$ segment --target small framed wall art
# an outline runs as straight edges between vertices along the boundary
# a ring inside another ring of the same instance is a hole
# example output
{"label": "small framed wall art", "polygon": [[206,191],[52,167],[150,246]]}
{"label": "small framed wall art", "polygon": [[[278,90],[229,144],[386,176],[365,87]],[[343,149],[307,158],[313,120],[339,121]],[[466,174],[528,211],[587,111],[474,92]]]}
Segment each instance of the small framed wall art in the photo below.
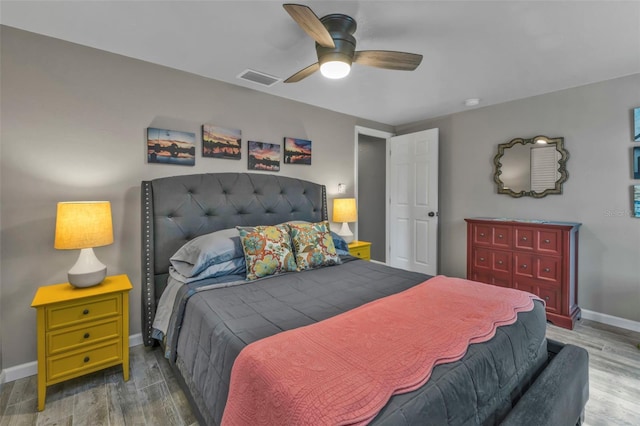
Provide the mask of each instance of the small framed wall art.
{"label": "small framed wall art", "polygon": [[633,190],[634,196],[634,204],[633,202],[634,208],[634,216],[640,218],[640,185],[634,185],[634,192]]}
{"label": "small framed wall art", "polygon": [[202,125],[202,142],[203,140],[202,153],[203,157],[230,159],[241,159],[241,130],[237,129],[229,129],[207,124]]}
{"label": "small framed wall art", "polygon": [[148,163],[154,163],[171,164],[191,166],[195,165],[195,133],[164,129],[154,128],[147,128],[147,143]]}
{"label": "small framed wall art", "polygon": [[275,171],[280,171],[280,145],[276,144],[254,141],[248,141],[248,170]]}
{"label": "small framed wall art", "polygon": [[633,162],[633,173],[634,179],[640,179],[640,146],[637,146],[633,148],[633,156],[632,154]]}
{"label": "small framed wall art", "polygon": [[284,164],[298,164],[311,165],[312,153],[312,142],[308,140],[284,137]]}
{"label": "small framed wall art", "polygon": [[634,140],[638,142],[639,140],[640,142],[640,107],[634,109]]}

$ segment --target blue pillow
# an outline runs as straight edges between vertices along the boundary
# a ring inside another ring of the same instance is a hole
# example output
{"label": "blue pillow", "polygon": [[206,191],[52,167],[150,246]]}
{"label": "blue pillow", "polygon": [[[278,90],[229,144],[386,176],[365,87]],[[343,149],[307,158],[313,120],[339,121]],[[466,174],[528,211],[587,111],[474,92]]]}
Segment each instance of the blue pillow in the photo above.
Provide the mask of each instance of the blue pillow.
{"label": "blue pillow", "polygon": [[[180,248],[170,259],[170,263],[179,275],[189,278],[198,276],[199,277],[209,268],[214,265],[240,258],[244,259],[244,254],[240,239],[239,233],[237,229],[231,228],[199,236],[189,241]],[[234,270],[238,267],[237,262],[229,267]],[[214,268],[216,272],[220,272],[218,268]]]}
{"label": "blue pillow", "polygon": [[348,245],[344,239],[337,234],[335,232],[331,231],[331,236],[333,240],[336,251],[338,255],[349,255],[349,252]]}
{"label": "blue pillow", "polygon": [[184,284],[188,284],[194,282],[206,279],[229,275],[240,275],[244,276],[246,273],[246,265],[245,258],[241,257],[217,263],[212,264],[197,275],[191,277],[187,277],[179,273],[174,267],[170,267],[169,272],[170,276]]}

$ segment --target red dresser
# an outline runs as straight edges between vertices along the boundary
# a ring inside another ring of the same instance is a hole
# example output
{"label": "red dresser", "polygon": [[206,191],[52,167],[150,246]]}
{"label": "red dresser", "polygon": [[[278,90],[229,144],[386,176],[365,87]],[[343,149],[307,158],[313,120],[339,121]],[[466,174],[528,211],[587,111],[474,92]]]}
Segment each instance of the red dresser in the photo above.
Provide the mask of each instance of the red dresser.
{"label": "red dresser", "polygon": [[547,319],[557,326],[572,329],[576,320],[580,315],[578,304],[578,237],[579,223],[563,222],[525,221],[505,219],[479,218],[467,218],[467,279],[507,287],[516,288],[536,294],[546,302]]}

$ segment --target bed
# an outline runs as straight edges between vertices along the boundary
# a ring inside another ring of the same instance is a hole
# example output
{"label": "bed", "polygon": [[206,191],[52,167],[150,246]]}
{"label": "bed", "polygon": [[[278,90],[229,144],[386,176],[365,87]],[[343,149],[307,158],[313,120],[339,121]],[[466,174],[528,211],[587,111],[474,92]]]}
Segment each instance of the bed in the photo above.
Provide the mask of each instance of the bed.
{"label": "bed", "polygon": [[[230,387],[232,366],[244,347],[255,342],[347,313],[376,300],[397,295],[430,281],[431,277],[353,258],[344,253],[331,266],[267,276],[254,281],[245,281],[246,274],[232,269],[203,280],[199,271],[194,281],[184,283],[176,279],[176,271],[170,259],[186,246],[239,226],[249,227],[287,223],[318,223],[327,220],[326,190],[323,185],[293,178],[264,174],[236,173],[210,173],[162,178],[142,182],[142,326],[144,345],[161,344],[202,425],[220,425]],[[393,395],[369,423],[380,425],[442,424],[580,425],[588,395],[588,361],[586,351],[578,347],[547,341],[544,305],[537,300],[531,310],[518,313],[514,323],[498,327],[490,340],[470,345],[460,360],[434,366],[427,382],[414,390]],[[156,328],[161,315],[167,327],[161,333]]]}

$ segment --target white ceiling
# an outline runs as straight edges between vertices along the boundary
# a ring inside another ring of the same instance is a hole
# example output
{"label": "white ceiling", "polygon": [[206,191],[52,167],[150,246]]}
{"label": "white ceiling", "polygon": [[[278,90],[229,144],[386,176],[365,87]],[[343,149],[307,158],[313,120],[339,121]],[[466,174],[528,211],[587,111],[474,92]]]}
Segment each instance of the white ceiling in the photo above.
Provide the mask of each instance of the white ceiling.
{"label": "white ceiling", "polygon": [[314,43],[285,12],[279,1],[7,1],[0,2],[0,22],[6,25],[147,61],[344,113],[392,125],[398,125],[464,110],[464,99],[480,97],[483,106],[550,92],[640,72],[640,2],[592,1],[316,1],[299,2],[311,7],[319,17],[332,13],[348,14],[357,20],[357,50],[398,50],[425,55],[422,64],[415,72],[381,70],[355,64],[348,78],[338,81],[325,79],[318,73],[298,83],[264,87],[237,79],[237,75],[248,68],[276,76],[283,79],[316,61]]}

